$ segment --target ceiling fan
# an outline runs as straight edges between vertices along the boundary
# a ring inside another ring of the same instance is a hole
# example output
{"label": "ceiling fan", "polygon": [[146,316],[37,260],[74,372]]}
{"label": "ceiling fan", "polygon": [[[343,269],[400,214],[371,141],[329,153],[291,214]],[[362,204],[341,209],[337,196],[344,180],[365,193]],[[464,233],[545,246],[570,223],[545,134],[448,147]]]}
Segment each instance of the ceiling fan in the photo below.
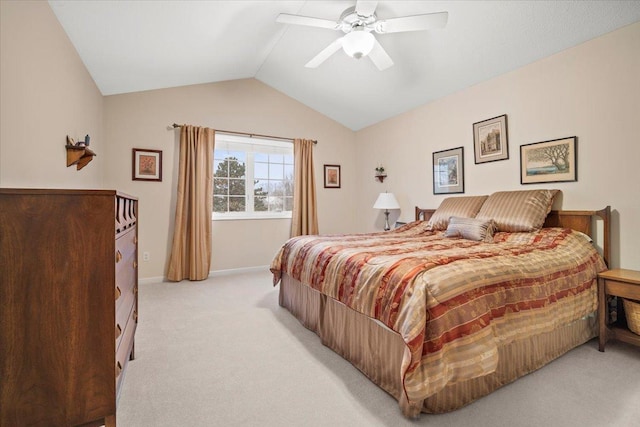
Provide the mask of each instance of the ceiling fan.
{"label": "ceiling fan", "polygon": [[380,20],[376,16],[375,11],[378,1],[372,1],[358,0],[355,6],[347,8],[341,15],[338,21],[312,17],[282,13],[278,15],[277,22],[281,23],[316,27],[342,31],[345,35],[337,39],[308,62],[305,66],[309,68],[316,68],[341,48],[351,57],[358,59],[368,56],[379,70],[385,70],[393,65],[393,61],[376,39],[372,33],[383,34],[400,32],[417,31],[442,28],[446,25],[448,18],[448,12],[431,13]]}

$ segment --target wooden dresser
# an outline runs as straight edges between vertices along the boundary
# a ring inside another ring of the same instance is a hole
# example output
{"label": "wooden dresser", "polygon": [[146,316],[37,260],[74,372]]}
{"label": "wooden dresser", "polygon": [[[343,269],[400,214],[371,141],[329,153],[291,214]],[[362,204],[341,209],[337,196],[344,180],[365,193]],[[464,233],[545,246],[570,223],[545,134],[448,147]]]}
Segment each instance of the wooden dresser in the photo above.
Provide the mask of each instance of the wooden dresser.
{"label": "wooden dresser", "polygon": [[138,314],[137,291],[137,229],[138,203],[136,198],[112,190],[62,190],[0,189],[0,426],[62,426],[97,425],[116,426],[116,401],[127,361],[134,357],[134,338]]}

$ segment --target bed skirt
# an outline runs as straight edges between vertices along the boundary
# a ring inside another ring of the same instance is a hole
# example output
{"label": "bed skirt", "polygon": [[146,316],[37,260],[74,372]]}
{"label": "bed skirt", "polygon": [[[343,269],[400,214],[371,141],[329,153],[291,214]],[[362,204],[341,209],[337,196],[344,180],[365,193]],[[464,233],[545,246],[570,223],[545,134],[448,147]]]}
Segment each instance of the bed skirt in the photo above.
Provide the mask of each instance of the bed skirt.
{"label": "bed skirt", "polygon": [[550,332],[514,341],[498,347],[499,361],[495,372],[482,377],[450,384],[442,390],[420,402],[408,402],[402,390],[402,361],[406,346],[400,335],[376,320],[360,313],[284,274],[280,283],[279,304],[289,310],[303,325],[317,334],[323,343],[350,362],[375,383],[398,400],[403,414],[408,417],[417,417],[420,411],[427,413],[444,413],[460,408],[525,375],[541,367],[565,353],[595,337],[597,329],[597,317],[595,313]]}

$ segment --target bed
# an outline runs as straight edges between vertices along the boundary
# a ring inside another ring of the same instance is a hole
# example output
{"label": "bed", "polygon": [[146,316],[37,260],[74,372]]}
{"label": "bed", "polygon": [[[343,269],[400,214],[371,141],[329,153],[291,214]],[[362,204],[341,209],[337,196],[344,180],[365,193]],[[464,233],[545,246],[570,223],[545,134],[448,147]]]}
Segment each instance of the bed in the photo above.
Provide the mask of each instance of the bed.
{"label": "bed", "polygon": [[[597,273],[606,269],[609,253],[610,207],[595,211],[550,211],[556,190],[533,190],[515,192],[500,192],[487,196],[456,197],[445,199],[437,210],[416,208],[416,220],[391,231],[364,234],[294,237],[284,244],[271,264],[275,285],[280,284],[279,303],[290,311],[304,326],[317,333],[323,343],[349,361],[375,383],[397,399],[402,413],[411,419],[421,413],[442,413],[457,409],[537,369],[597,335]],[[597,233],[600,253],[594,242]]]}

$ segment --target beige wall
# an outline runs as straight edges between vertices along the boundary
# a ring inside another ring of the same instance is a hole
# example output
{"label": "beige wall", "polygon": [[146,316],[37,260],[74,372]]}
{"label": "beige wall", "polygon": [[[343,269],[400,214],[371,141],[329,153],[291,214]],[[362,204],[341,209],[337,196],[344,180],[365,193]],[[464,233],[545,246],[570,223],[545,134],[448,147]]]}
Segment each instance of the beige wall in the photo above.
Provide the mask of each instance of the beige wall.
{"label": "beige wall", "polygon": [[[564,191],[558,206],[567,209],[595,209],[609,204],[614,208],[613,266],[640,269],[640,213],[638,115],[640,108],[640,28],[638,23],[355,133],[253,79],[102,97],[47,3],[24,1],[0,1],[0,187],[115,188],[140,197],[140,251],[152,254],[150,262],[141,262],[140,278],[163,277],[171,237],[177,162],[177,131],[167,131],[167,125],[176,122],[258,133],[318,139],[315,155],[321,233],[336,233],[382,229],[384,216],[371,208],[380,191],[394,191],[402,206],[400,220],[412,220],[414,205],[437,207],[443,197],[432,195],[431,152],[464,145],[466,194],[486,194],[503,189],[554,187]],[[267,265],[279,245],[288,235],[289,221],[282,220],[214,221],[213,271]],[[575,183],[523,186],[519,184],[519,145],[573,135],[578,136],[579,180]],[[509,115],[510,160],[478,165],[473,162],[472,123],[502,114]],[[164,169],[163,183],[131,181],[131,148],[163,149]],[[64,146],[66,134],[79,138],[89,132],[93,148],[99,155],[81,171],[67,167]],[[322,185],[322,164],[342,164],[342,189],[324,189]],[[390,175],[382,184],[373,179],[375,165],[382,162]]]}
{"label": "beige wall", "polygon": [[[0,1],[0,187],[102,188],[102,175],[105,159],[102,155],[105,144],[103,137],[103,98],[46,1]],[[92,147],[98,154],[91,163],[80,171],[66,165],[66,135],[83,140],[85,134],[90,134]]]}
{"label": "beige wall", "polygon": [[[341,125],[254,79],[245,79],[218,83],[198,85],[105,97],[105,121],[106,139],[110,143],[104,154],[107,166],[106,175],[109,185],[139,197],[140,201],[140,253],[150,252],[150,261],[144,262],[141,257],[140,277],[144,278],[164,276],[172,236],[177,178],[179,131],[166,129],[172,123],[183,123],[228,130],[289,137],[301,137],[319,140],[314,152],[315,170],[317,185],[319,225],[322,233],[349,232],[355,228],[355,201],[353,195],[357,192],[355,182],[355,134]],[[279,247],[289,236],[290,220],[261,220],[213,221],[213,248],[211,269],[215,271],[268,265]],[[131,181],[131,151],[133,147],[162,150],[164,167],[162,183]],[[323,189],[323,164],[342,164],[342,189]]]}
{"label": "beige wall", "polygon": [[[178,131],[167,131],[167,125],[176,122],[256,133],[317,139],[315,158],[320,228],[323,233],[347,232],[355,228],[355,158],[354,133],[324,116],[253,79],[104,97],[100,93],[47,3],[43,1],[0,1],[1,30],[0,37],[0,187],[60,188],[113,188],[140,197],[140,252],[149,252],[152,258],[147,262],[141,261],[140,278],[164,276],[172,229],[177,163]],[[279,245],[288,237],[290,220],[257,220],[253,221],[217,221],[213,223],[214,245],[211,270],[221,270],[268,265]],[[164,174],[162,183],[131,181],[131,151],[133,147],[161,149],[164,155]],[[86,134],[91,134],[91,147],[98,155],[81,171],[66,166],[65,138],[67,134],[78,140]],[[324,163],[342,165],[342,188],[326,190],[321,186]]]}
{"label": "beige wall", "polygon": [[[556,206],[566,209],[598,209],[610,204],[613,210],[612,267],[640,269],[640,77],[640,22],[568,50],[365,129],[357,133],[358,207],[358,216],[362,218],[361,232],[381,227],[383,216],[371,208],[378,193],[387,189],[395,193],[402,207],[401,219],[412,220],[414,206],[437,207],[444,197],[432,195],[432,152],[462,146],[464,150],[465,193],[469,195],[489,194],[495,191],[537,188],[557,188],[562,190],[562,198]],[[552,183],[544,185],[521,185],[519,178],[519,145],[576,135],[578,139],[578,181],[570,183]],[[501,115],[508,114],[509,160],[474,165],[472,123]],[[374,167],[382,160],[389,175],[383,185],[373,179]]]}

